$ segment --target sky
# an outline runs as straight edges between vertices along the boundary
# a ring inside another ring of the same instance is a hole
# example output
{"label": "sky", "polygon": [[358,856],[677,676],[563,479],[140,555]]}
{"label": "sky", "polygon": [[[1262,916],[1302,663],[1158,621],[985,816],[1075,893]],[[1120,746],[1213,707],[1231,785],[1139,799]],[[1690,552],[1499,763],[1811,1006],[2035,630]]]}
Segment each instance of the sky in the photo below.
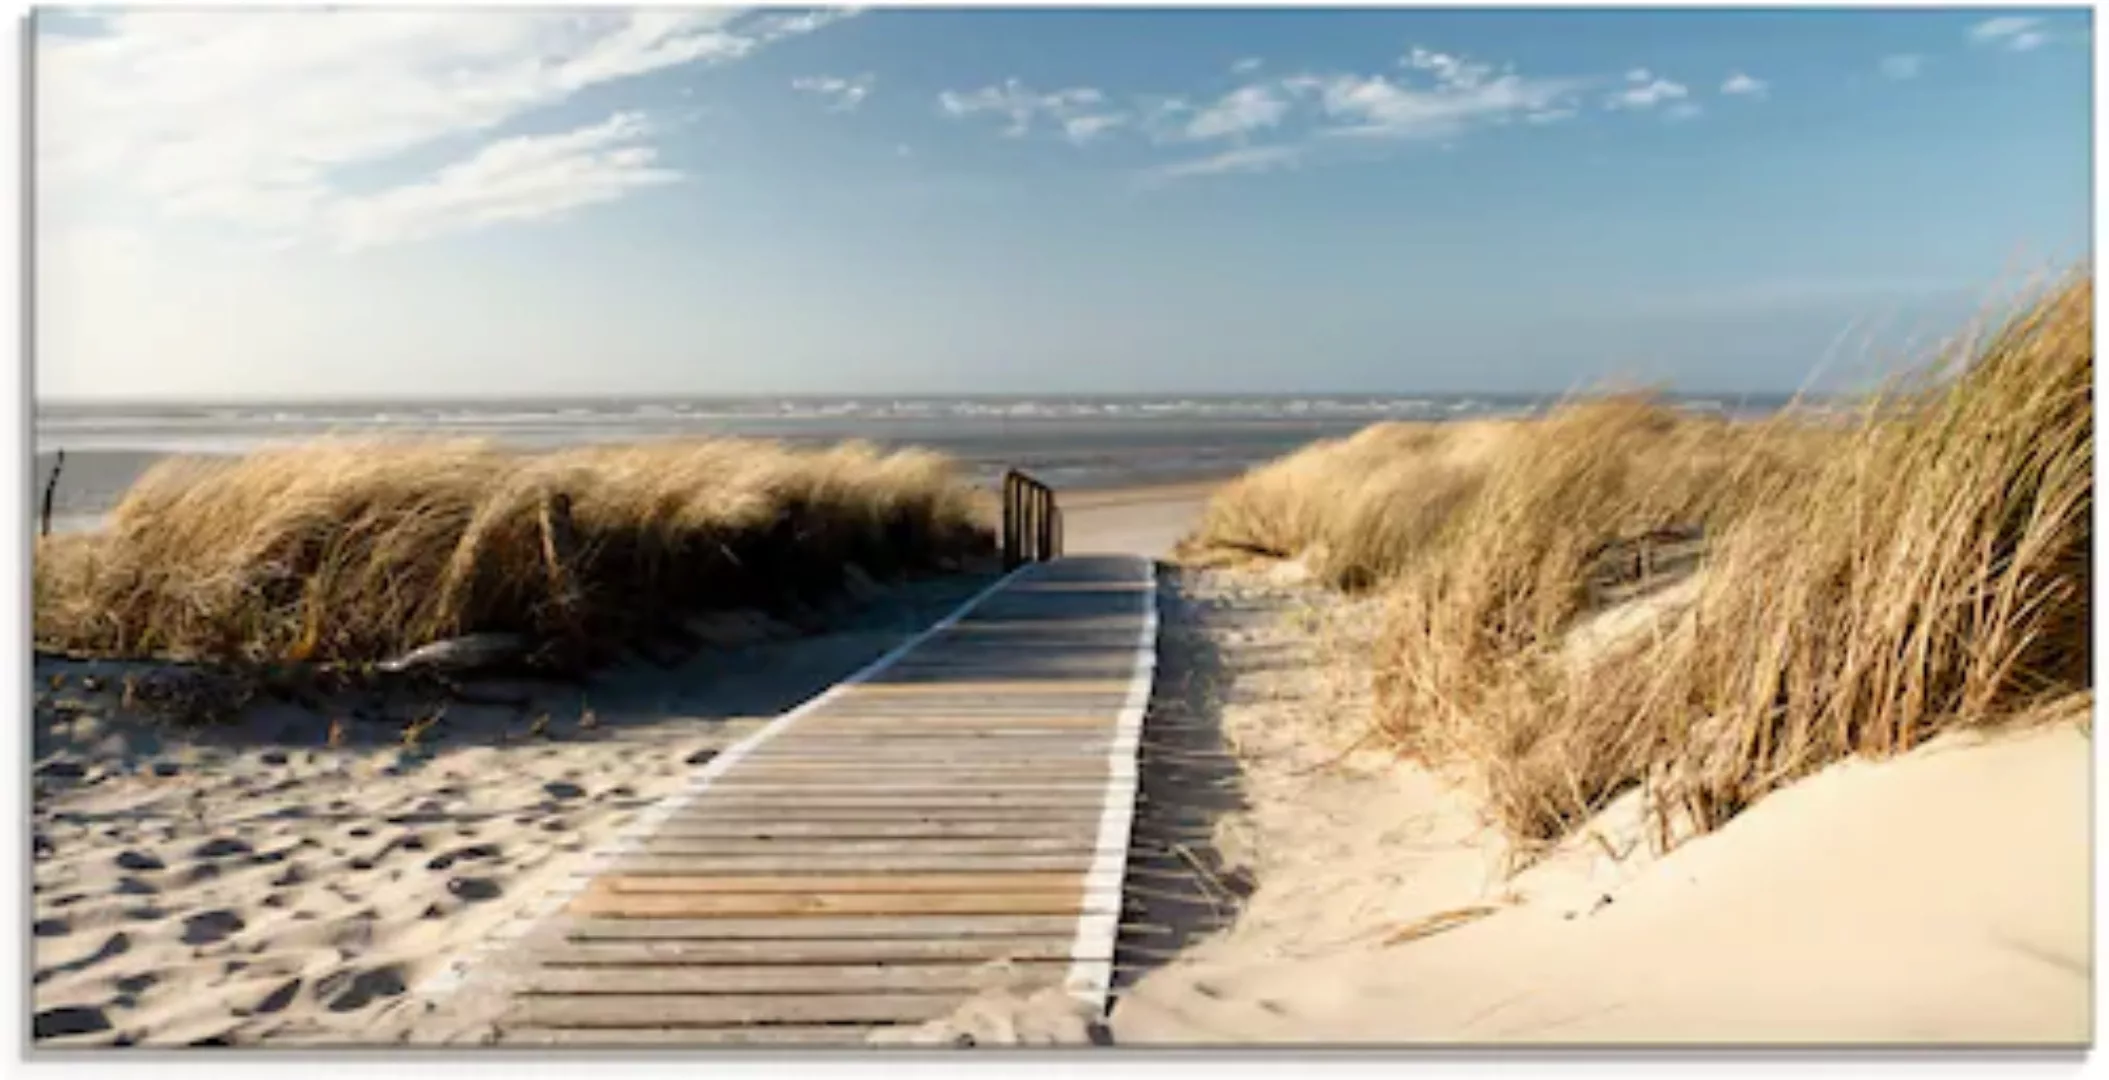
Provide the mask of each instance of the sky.
{"label": "sky", "polygon": [[2084,10],[1462,11],[1456,10],[320,9],[42,13],[34,29],[35,376],[41,400],[707,394],[1556,392],[1625,381],[1701,393],[1793,391],[1894,367],[2022,281],[2091,259],[2091,14]]}

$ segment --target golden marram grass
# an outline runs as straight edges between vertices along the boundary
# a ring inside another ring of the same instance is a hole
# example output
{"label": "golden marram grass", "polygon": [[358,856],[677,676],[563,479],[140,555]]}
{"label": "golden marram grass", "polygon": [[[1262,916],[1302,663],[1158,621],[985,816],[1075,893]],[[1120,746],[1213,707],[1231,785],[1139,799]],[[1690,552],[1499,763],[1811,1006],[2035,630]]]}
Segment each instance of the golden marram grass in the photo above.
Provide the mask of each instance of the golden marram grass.
{"label": "golden marram grass", "polygon": [[990,550],[986,502],[942,456],[920,451],[885,453],[862,443],[811,451],[729,438],[518,453],[475,441],[325,441],[231,459],[163,461],[132,487],[101,531],[43,539],[35,556],[35,638],[41,646],[97,654],[246,662],[378,660],[439,639],[489,630],[605,646],[686,612],[816,602],[838,591],[850,566],[881,577],[951,566]]}
{"label": "golden marram grass", "polygon": [[[1373,723],[1409,754],[1468,767],[1504,829],[1527,851],[1563,836],[1619,795],[1644,786],[1665,836],[1714,827],[1771,790],[1849,755],[1900,753],[1945,730],[2081,715],[2091,698],[2092,276],[2051,289],[1988,335],[1955,345],[1928,378],[1873,399],[1852,423],[1793,410],[1759,423],[1692,418],[1637,394],[1567,403],[1539,421],[1465,425],[1381,425],[1257,469],[1220,492],[1182,553],[1199,562],[1254,555],[1302,559],[1327,584],[1382,593]],[[1590,615],[1589,560],[1606,543],[1669,527],[1707,537],[1697,580],[1635,633],[1578,654],[1572,632]]]}

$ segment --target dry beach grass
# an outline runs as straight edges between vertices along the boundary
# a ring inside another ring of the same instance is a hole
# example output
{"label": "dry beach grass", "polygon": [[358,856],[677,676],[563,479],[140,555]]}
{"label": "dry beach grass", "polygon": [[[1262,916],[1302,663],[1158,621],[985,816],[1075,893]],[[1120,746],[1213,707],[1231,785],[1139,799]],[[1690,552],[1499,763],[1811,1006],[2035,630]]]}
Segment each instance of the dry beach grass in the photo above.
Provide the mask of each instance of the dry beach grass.
{"label": "dry beach grass", "polygon": [[807,452],[755,441],[711,440],[577,448],[537,454],[508,453],[483,442],[323,442],[225,461],[165,461],[136,483],[99,532],[43,539],[35,556],[35,638],[40,646],[80,653],[239,662],[380,660],[433,641],[476,632],[507,632],[574,645],[618,641],[682,613],[808,603],[840,591],[848,566],[880,576],[947,566],[988,551],[986,509],[941,456],[915,450],[886,454],[860,443]]}
{"label": "dry beach grass", "polygon": [[[1851,754],[1898,754],[1947,729],[2070,713],[2037,707],[2088,690],[2092,434],[2092,282],[2070,280],[1982,338],[1955,345],[1936,376],[1878,398],[1850,424],[1789,413],[1759,424],[1693,418],[1633,395],[1570,403],[1538,421],[1454,426],[1385,425],[1284,458],[1222,489],[1184,550],[1196,562],[1253,554],[1303,560],[1325,583],[1383,596],[1373,723],[1416,757],[1471,765],[1493,814],[1524,849],[1553,842],[1627,790],[1647,788],[1663,839],[1713,828],[1767,792]],[[1663,529],[1697,530],[1708,539],[1697,581],[1648,603],[1644,618],[1576,648],[1592,614],[1588,575],[1601,545]]]}

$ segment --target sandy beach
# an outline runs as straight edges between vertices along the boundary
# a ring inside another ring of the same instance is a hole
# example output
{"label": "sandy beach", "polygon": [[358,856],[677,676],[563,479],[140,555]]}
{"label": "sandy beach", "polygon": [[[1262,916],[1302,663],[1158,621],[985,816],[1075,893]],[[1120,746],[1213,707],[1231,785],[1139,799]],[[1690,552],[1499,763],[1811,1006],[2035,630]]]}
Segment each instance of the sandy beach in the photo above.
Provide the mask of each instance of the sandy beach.
{"label": "sandy beach", "polygon": [[[1180,885],[1226,913],[1166,951],[1131,958],[1106,1029],[1117,1044],[1884,1043],[2084,1044],[2090,1037],[2089,744],[2076,718],[2014,735],[1952,737],[1895,761],[1836,765],[1664,858],[1651,855],[1631,799],[1614,806],[1550,857],[1511,877],[1511,851],[1458,779],[1403,760],[1364,739],[1372,604],[1317,587],[1295,562],[1237,569],[1165,569],[1161,677],[1152,716],[1181,713],[1215,729],[1237,797],[1212,803],[1203,840],[1209,865]],[[431,745],[407,750],[377,729],[364,745],[324,746],[322,718],[283,710],[207,738],[183,738],[115,715],[116,670],[40,662],[34,881],[36,1029],[40,1044],[368,1043],[403,1039],[422,1016],[414,987],[495,929],[718,749],[936,617],[986,578],[940,579],[870,599],[845,629],[718,650],[670,671],[639,664],[579,688],[532,691],[529,706],[453,709]],[[1181,485],[1066,495],[1069,550],[1165,553],[1192,524],[1210,487]],[[1089,1034],[1067,1001],[992,997],[892,1042],[1081,1043]]]}
{"label": "sandy beach", "polygon": [[288,706],[258,710],[237,729],[185,736],[124,715],[118,666],[40,660],[33,822],[34,1024],[39,1046],[83,1044],[187,1045],[214,1042],[340,1045],[394,1042],[419,1017],[411,989],[512,916],[726,744],[818,692],[948,611],[989,579],[967,574],[911,585],[871,599],[825,634],[803,636],[779,626],[774,639],[706,652],[670,670],[641,660],[574,687],[477,684],[479,692],[518,697],[520,705],[450,706],[414,749],[402,746],[402,723],[351,724],[342,746],[326,745],[332,718]]}
{"label": "sandy beach", "polygon": [[[979,574],[939,578],[876,595],[819,635],[722,619],[734,648],[708,649],[673,669],[638,660],[577,687],[492,683],[476,690],[517,704],[445,706],[443,721],[406,748],[402,732],[421,706],[405,701],[373,709],[392,720],[345,726],[341,745],[327,746],[333,717],[285,704],[256,709],[234,729],[182,734],[129,713],[121,703],[124,676],[150,668],[39,658],[33,821],[34,1001],[37,1045],[365,1044],[403,1039],[421,1018],[417,986],[518,913],[713,754],[935,620],[989,580]],[[1209,484],[1079,492],[1067,504],[1069,550],[1162,553],[1192,524]]]}
{"label": "sandy beach", "polygon": [[1553,855],[1512,878],[1503,873],[1511,852],[1454,779],[1355,743],[1370,612],[1367,606],[1298,582],[1295,569],[1178,572],[1168,602],[1194,630],[1166,642],[1211,651],[1224,741],[1237,752],[1246,809],[1219,822],[1220,850],[1258,883],[1230,927],[1149,974],[1115,1004],[1110,1025],[1119,1044],[1883,1044],[1938,1043],[2081,1046],[2092,1040],[2089,787],[2091,760],[2085,710],[2028,732],[1947,737],[1894,761],[1844,763],[1790,787],[1713,833],[1654,858],[1629,799],[1612,807]]}

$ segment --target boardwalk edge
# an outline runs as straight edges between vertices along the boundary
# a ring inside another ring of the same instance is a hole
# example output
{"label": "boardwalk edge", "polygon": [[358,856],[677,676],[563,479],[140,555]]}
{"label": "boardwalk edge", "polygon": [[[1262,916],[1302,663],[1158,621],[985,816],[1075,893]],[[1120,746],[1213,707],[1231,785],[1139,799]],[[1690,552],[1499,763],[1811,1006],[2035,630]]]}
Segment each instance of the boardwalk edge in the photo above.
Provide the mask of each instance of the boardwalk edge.
{"label": "boardwalk edge", "polygon": [[1105,1018],[1111,990],[1112,962],[1120,918],[1120,897],[1123,891],[1139,778],[1137,764],[1141,729],[1154,684],[1159,616],[1158,567],[1153,559],[1146,564],[1145,611],[1135,650],[1136,661],[1108,754],[1109,771],[1094,860],[1088,875],[1092,881],[1110,883],[1114,902],[1111,910],[1091,909],[1081,916],[1071,950],[1072,966],[1063,988],[1088,1008],[1095,1019]]}

